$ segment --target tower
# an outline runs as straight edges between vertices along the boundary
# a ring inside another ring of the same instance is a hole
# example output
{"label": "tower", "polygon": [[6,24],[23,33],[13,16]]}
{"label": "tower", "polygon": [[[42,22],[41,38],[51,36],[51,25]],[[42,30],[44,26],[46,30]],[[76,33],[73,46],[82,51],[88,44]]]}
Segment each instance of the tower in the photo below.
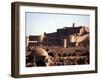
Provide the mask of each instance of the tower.
{"label": "tower", "polygon": [[72,27],[75,27],[75,23],[74,24],[73,22]]}

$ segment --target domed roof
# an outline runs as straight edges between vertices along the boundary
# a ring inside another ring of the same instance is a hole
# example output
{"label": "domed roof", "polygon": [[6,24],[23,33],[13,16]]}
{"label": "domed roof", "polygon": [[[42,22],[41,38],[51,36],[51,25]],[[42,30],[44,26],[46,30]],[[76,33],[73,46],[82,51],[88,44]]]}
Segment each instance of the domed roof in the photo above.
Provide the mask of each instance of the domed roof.
{"label": "domed roof", "polygon": [[48,56],[48,54],[46,50],[42,48],[37,47],[37,48],[34,49],[34,54],[38,56]]}

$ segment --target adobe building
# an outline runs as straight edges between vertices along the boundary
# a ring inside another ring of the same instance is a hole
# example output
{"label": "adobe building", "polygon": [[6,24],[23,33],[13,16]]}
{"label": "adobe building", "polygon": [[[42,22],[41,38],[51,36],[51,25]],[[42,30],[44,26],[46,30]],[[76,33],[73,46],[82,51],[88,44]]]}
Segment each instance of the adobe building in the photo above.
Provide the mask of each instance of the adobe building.
{"label": "adobe building", "polygon": [[37,46],[41,46],[39,45],[46,46],[50,46],[65,47],[63,48],[70,47],[74,47],[80,45],[78,44],[82,44],[82,42],[84,42],[86,46],[86,43],[89,43],[89,31],[88,27],[80,26],[75,27],[75,23],[73,23],[72,27],[66,27],[59,29],[58,28],[56,32],[48,33],[44,32],[44,35],[33,35],[35,36],[30,35],[29,38],[29,42],[28,40],[29,44],[27,45],[31,46],[29,45]]}

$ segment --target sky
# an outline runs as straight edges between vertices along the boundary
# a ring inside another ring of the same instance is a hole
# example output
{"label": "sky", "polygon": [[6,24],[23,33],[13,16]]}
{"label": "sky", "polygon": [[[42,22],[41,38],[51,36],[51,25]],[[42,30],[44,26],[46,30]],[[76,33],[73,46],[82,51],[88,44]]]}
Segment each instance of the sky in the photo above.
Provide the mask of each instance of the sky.
{"label": "sky", "polygon": [[76,27],[79,26],[84,26],[89,27],[90,16],[88,15],[83,15],[69,14],[62,14],[58,13],[60,14],[56,13],[58,14],[54,13],[55,14],[51,13],[38,13],[30,12],[26,12],[25,15],[25,21],[26,25],[25,23],[26,30],[25,28],[26,32],[26,36],[33,35],[41,35],[45,32],[47,33],[56,32],[58,28],[68,27],[72,27],[72,25],[74,22]]}

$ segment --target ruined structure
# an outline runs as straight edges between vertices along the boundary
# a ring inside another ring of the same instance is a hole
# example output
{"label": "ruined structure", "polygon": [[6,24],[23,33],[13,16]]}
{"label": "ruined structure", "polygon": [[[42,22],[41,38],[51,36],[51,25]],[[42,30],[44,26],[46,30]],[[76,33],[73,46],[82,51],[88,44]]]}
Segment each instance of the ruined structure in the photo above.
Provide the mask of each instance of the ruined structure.
{"label": "ruined structure", "polygon": [[64,27],[60,29],[57,29],[57,32],[47,33],[45,31],[43,35],[37,35],[33,36],[35,35],[31,36],[30,34],[29,39],[28,43],[30,43],[28,45],[38,46],[42,45],[43,46],[53,46],[64,47],[64,48],[68,47],[72,46],[70,47],[78,46],[83,43],[85,43],[85,46],[89,45],[89,31],[88,27],[80,26],[75,27],[75,23],[73,23],[72,27]]}
{"label": "ruined structure", "polygon": [[[48,53],[49,58],[48,59],[48,60],[45,60],[46,61],[45,64],[50,59],[51,63],[50,62],[50,66],[67,65],[72,65],[85,64],[89,64],[89,54],[90,56],[89,51],[89,29],[88,27],[80,26],[75,27],[75,24],[73,23],[72,27],[64,27],[60,29],[56,29],[58,30],[56,32],[48,33],[44,32],[44,34],[42,35],[31,35],[28,37],[26,37],[26,65],[27,67],[32,66],[44,66],[43,63],[44,65],[44,60],[45,58],[42,58],[42,57],[45,53],[47,54]],[[40,50],[41,47],[44,50],[42,51]],[[37,61],[34,61],[34,57],[37,60]],[[35,49],[36,52],[35,53],[33,49]],[[42,56],[40,54],[42,54],[41,52],[43,52],[43,54]],[[41,65],[38,65],[38,63],[40,64],[41,62]],[[35,63],[36,62],[36,65],[32,63]],[[43,59],[41,60],[40,60],[41,58]],[[44,51],[48,51],[46,52]]]}

